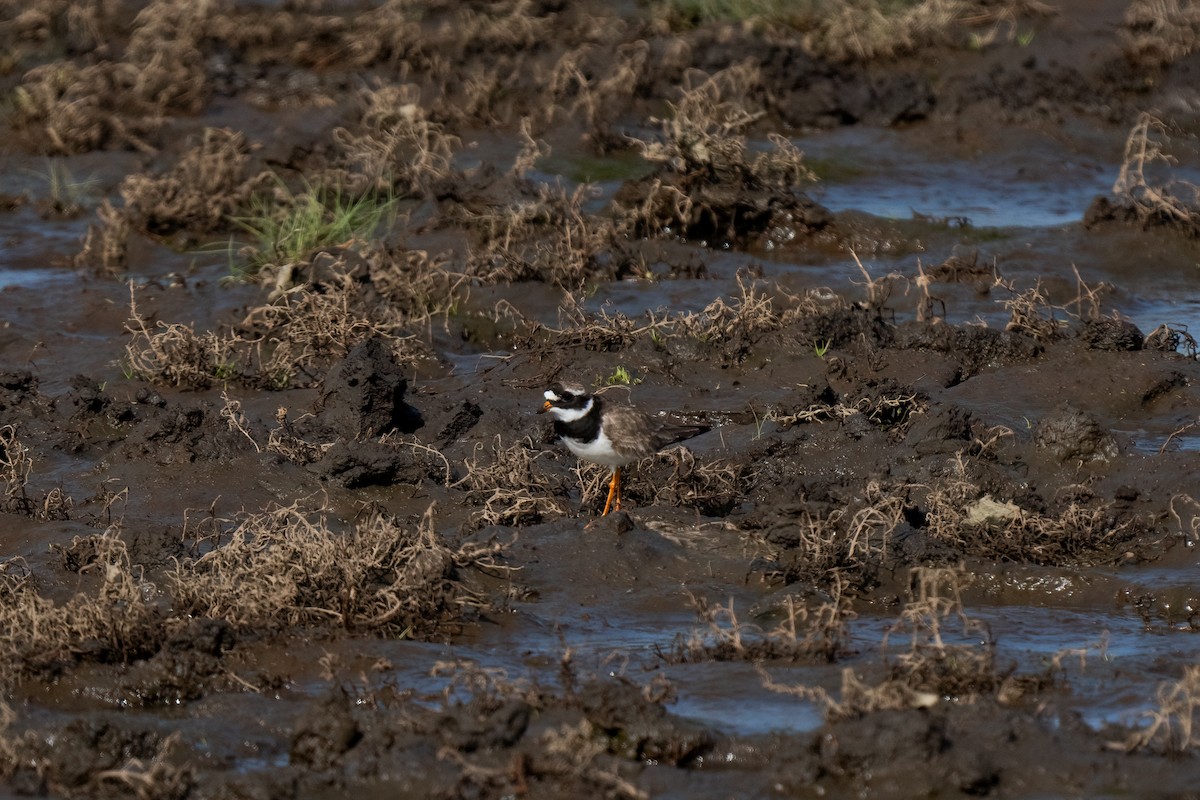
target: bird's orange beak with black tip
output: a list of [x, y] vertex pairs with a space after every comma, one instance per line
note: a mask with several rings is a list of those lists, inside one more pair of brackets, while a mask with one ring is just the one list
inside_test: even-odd
[[552, 407], [552, 403], [548, 400], [546, 400], [543, 405], [543, 407], [536, 413], [543, 413], [547, 411]]

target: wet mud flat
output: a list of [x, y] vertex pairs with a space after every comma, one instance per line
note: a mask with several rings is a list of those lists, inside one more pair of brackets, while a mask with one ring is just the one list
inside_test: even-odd
[[[1189, 9], [1142, 2], [873, 4], [727, 20], [681, 4], [495, 3], [159, 3], [2, 5], [4, 117], [0, 340], [0, 778], [8, 795], [80, 797], [683, 797], [1187, 795], [1200, 776], [1193, 725], [1200, 675], [1193, 648], [1198, 609], [1197, 213], [1192, 80], [1199, 20]], [[627, 477], [625, 510], [600, 518], [609, 476], [556, 445], [539, 410], [545, 386], [562, 379], [711, 430], [636, 464]]]

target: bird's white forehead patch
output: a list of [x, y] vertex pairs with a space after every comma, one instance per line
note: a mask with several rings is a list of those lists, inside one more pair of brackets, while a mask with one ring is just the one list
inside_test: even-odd
[[557, 402], [561, 399], [558, 394], [551, 390], [545, 390], [544, 395], [545, 399], [552, 402]]

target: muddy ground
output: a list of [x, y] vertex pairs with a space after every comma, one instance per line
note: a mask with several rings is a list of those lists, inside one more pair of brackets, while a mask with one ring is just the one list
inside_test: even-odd
[[[1191, 796], [1200, 777], [1192, 721], [1200, 692], [1196, 396], [1197, 189], [1186, 180], [1196, 132], [1199, 16], [1188, 7], [1123, 0], [901, 5], [873, 18], [844, 13], [737, 23], [641, 3], [146, 3], [0, 2], [4, 107], [0, 346], [0, 684], [0, 775], [8, 795], [83, 797], [632, 797]], [[642, 462], [628, 476], [626, 510], [598, 519], [607, 475], [566, 455], [536, 412], [552, 381], [570, 379], [713, 430]], [[822, 203], [856, 180], [891, 189], [917, 163], [951, 170], [931, 194], [950, 194], [991, 155], [1003, 162], [1002, 181], [1094, 179], [1105, 188], [1064, 211], [1070, 222], [975, 224], [967, 211], [916, 208], [894, 216]]]

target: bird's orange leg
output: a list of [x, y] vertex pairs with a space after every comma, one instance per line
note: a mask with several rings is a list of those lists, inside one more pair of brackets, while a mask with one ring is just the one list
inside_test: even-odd
[[[620, 511], [620, 467], [614, 469], [611, 480], [608, 497], [603, 511], [601, 516], [606, 516], [610, 511], [610, 509]], [[616, 502], [614, 503], [614, 497]]]

